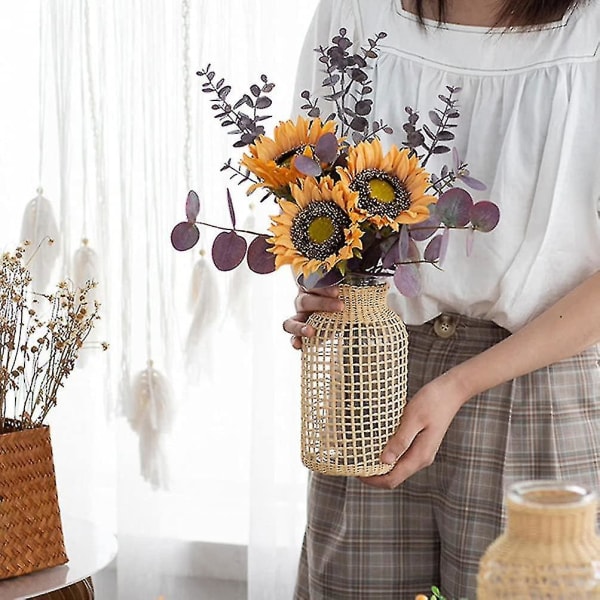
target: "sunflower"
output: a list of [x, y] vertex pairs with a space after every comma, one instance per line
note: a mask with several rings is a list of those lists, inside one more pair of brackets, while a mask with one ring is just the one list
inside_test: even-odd
[[261, 183], [254, 184], [249, 188], [248, 194], [260, 187], [267, 187], [276, 192], [287, 193], [288, 185], [306, 177], [294, 167], [292, 158], [297, 155], [304, 155], [312, 157], [314, 147], [322, 136], [327, 133], [335, 133], [336, 124], [332, 121], [322, 123], [320, 119], [308, 120], [300, 117], [294, 122], [290, 120], [280, 123], [274, 130], [273, 139], [265, 136], [260, 136], [255, 143], [249, 146], [250, 155], [244, 155], [240, 163], [260, 179]]
[[397, 231], [401, 224], [419, 223], [427, 219], [429, 215], [428, 206], [438, 199], [425, 193], [430, 184], [430, 175], [421, 167], [417, 156], [409, 156], [410, 152], [406, 149], [399, 150], [396, 146], [392, 146], [388, 153], [384, 155], [379, 139], [371, 142], [363, 142], [349, 149], [347, 165], [344, 169], [338, 168], [342, 183], [352, 191], [358, 192], [359, 196], [357, 210], [363, 214], [367, 220], [378, 228], [388, 226]]
[[268, 240], [273, 246], [271, 250], [275, 255], [276, 268], [289, 263], [296, 274], [302, 273], [305, 277], [320, 270], [326, 273], [339, 263], [353, 257], [355, 249], [362, 250], [361, 233], [357, 220], [362, 217], [354, 211], [358, 194], [326, 177], [317, 182], [313, 177], [307, 177], [299, 184], [291, 184], [291, 192], [294, 202], [283, 199], [277, 200], [282, 210], [279, 215], [271, 217], [272, 223], [270, 227], [273, 237]]

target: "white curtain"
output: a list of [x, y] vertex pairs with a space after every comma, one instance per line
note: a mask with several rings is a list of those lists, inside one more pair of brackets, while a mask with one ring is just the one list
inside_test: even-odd
[[[104, 318], [95, 339], [111, 344], [107, 355], [90, 348], [83, 364], [70, 378], [50, 419], [62, 514], [88, 519], [115, 532], [119, 540], [114, 598], [133, 600], [194, 598], [195, 577], [248, 581], [248, 598], [281, 600], [291, 597], [304, 522], [306, 471], [299, 462], [299, 354], [292, 349], [280, 323], [293, 311], [294, 284], [289, 271], [260, 277], [245, 270], [219, 274], [212, 265], [209, 252], [215, 232], [203, 227], [199, 246], [187, 254], [175, 253], [168, 240], [172, 226], [185, 218], [184, 204], [188, 188], [196, 189], [201, 201], [200, 219], [229, 226], [225, 187], [232, 192], [239, 225], [254, 219], [254, 228], [264, 232], [273, 204], [246, 197], [245, 188], [218, 170], [229, 156], [235, 162], [242, 156], [215, 118], [196, 72], [208, 64], [233, 87], [232, 98], [237, 98], [264, 73], [276, 84], [268, 130], [291, 115], [295, 72], [301, 45], [317, 0], [300, 4], [269, 0], [26, 0], [0, 8], [0, 71], [4, 92], [0, 98], [0, 192], [2, 249], [17, 245], [24, 208], [40, 186], [53, 205], [60, 230], [61, 259], [52, 277], [73, 277], [73, 256], [84, 238], [99, 258], [98, 275]], [[133, 430], [125, 408], [136, 401], [134, 382], [150, 369], [169, 385], [171, 428], [146, 440], [156, 459], [145, 471], [157, 486], [141, 475], [138, 433]], [[188, 308], [192, 274], [202, 260], [205, 268], [199, 294], [210, 310], [201, 327], [192, 327], [203, 315]]]

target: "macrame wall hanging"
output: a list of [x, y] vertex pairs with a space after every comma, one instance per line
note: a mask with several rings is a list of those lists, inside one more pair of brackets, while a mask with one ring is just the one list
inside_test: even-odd
[[32, 288], [38, 292], [45, 292], [50, 284], [54, 270], [60, 255], [60, 236], [53, 205], [44, 195], [44, 191], [42, 186], [44, 166], [44, 159], [46, 92], [48, 67], [46, 60], [49, 55], [48, 48], [48, 38], [46, 34], [46, 23], [44, 17], [44, 11], [40, 9], [39, 36], [39, 66], [38, 73], [39, 99], [38, 132], [39, 155], [38, 160], [38, 187], [36, 191], [36, 196], [27, 203], [23, 216], [21, 227], [20, 242], [29, 242], [24, 255], [30, 258], [28, 264], [32, 278]]
[[[137, 17], [126, 23], [115, 23], [116, 31], [123, 30], [123, 38], [132, 38], [131, 47], [124, 42], [120, 47], [120, 80], [123, 87], [119, 110], [122, 136], [120, 140], [122, 201], [121, 212], [123, 245], [122, 294], [133, 299], [136, 311], [132, 311], [130, 304], [124, 305], [121, 321], [124, 327], [136, 327], [135, 320], [138, 315], [144, 315], [144, 323], [139, 326], [145, 341], [145, 367], [133, 376], [130, 389], [123, 394], [123, 412], [138, 438], [141, 476], [155, 489], [169, 489], [167, 441], [174, 422], [175, 406], [172, 386], [166, 373], [171, 372], [170, 360], [175, 347], [171, 325], [174, 311], [169, 301], [173, 286], [172, 273], [167, 256], [169, 250], [163, 224], [168, 221], [165, 214], [165, 198], [171, 198], [176, 187], [176, 172], [170, 148], [174, 127], [170, 115], [172, 108], [168, 93], [173, 67], [168, 61], [173, 49], [168, 46], [166, 31], [169, 21], [167, 14], [169, 3], [164, 0], [151, 0], [144, 3], [134, 1], [131, 7]], [[122, 353], [136, 352], [134, 337], [123, 339], [130, 344]], [[144, 200], [132, 210], [132, 199], [136, 194]], [[131, 362], [128, 355], [125, 362], [128, 371]], [[163, 363], [164, 371], [158, 368], [159, 361]], [[136, 172], [142, 174], [141, 180], [135, 177]], [[130, 123], [122, 115], [130, 115]]]
[[[206, 246], [201, 239], [199, 246], [200, 250], [191, 256], [192, 263], [187, 306], [190, 313], [190, 319], [184, 346], [184, 358], [186, 371], [189, 382], [193, 385], [207, 379], [213, 371], [212, 354], [207, 346], [210, 342], [209, 335], [213, 329], [219, 315], [220, 298], [219, 285], [214, 266], [207, 254]], [[182, 11], [183, 107], [184, 129], [183, 160], [185, 186], [188, 191], [192, 186], [191, 166], [192, 162], [192, 132], [193, 126], [192, 119], [191, 66], [190, 9], [189, 0], [182, 0]], [[198, 163], [202, 172], [203, 155], [200, 151]], [[203, 36], [199, 41], [202, 48]], [[201, 4], [200, 11], [204, 10]]]
[[[105, 283], [98, 253], [89, 239], [97, 239], [96, 231], [102, 231], [102, 215], [106, 215], [105, 190], [106, 186], [104, 177], [102, 135], [103, 131], [103, 112], [97, 100], [93, 75], [89, 7], [88, 0], [84, 0], [80, 5], [80, 70], [81, 132], [80, 136], [82, 177], [81, 204], [81, 225], [80, 244], [73, 254], [72, 267], [72, 280], [76, 286], [83, 287], [87, 281], [92, 280], [97, 284], [88, 297], [90, 302], [99, 301], [102, 305], [103, 321], [109, 321], [107, 302], [103, 302], [102, 293]], [[84, 367], [88, 364], [89, 351], [98, 347], [105, 332], [105, 327], [98, 327], [80, 354], [79, 365]], [[88, 177], [92, 161], [96, 177], [92, 180]], [[93, 162], [89, 157], [90, 146], [93, 153]], [[98, 37], [103, 38], [101, 29]], [[107, 399], [113, 397], [109, 392]], [[113, 404], [109, 400], [107, 407]]]

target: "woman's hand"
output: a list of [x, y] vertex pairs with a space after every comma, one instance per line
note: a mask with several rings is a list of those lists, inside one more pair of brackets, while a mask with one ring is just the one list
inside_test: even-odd
[[384, 475], [360, 478], [367, 485], [387, 489], [394, 489], [416, 472], [432, 464], [445, 434], [455, 415], [468, 398], [449, 372], [426, 384], [408, 403], [404, 410], [400, 426], [388, 442], [381, 456], [382, 462], [395, 465], [391, 471]]
[[284, 321], [283, 325], [283, 329], [292, 335], [291, 341], [292, 345], [295, 349], [301, 349], [302, 345], [301, 341], [301, 337], [312, 337], [315, 333], [314, 329], [305, 323], [311, 313], [318, 311], [332, 312], [341, 311], [344, 307], [343, 302], [339, 297], [339, 290], [338, 286], [331, 286], [329, 287], [312, 289], [307, 291], [303, 290], [299, 290], [295, 300], [295, 304], [296, 314]]

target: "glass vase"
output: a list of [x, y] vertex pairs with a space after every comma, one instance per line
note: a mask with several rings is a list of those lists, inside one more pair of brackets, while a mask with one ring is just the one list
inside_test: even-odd
[[515, 484], [509, 488], [507, 496], [507, 524], [505, 532], [487, 549], [480, 563], [477, 600], [506, 599], [553, 600], [579, 598], [600, 598], [600, 539], [596, 532], [597, 499], [595, 494], [580, 486], [558, 481], [528, 481]]
[[387, 473], [393, 467], [380, 462], [380, 455], [385, 445], [398, 426], [406, 399], [407, 385], [407, 360], [408, 338], [404, 324], [398, 315], [386, 305], [388, 285], [386, 278], [368, 276], [352, 276], [345, 279], [340, 286], [340, 295], [345, 304], [342, 312], [318, 312], [311, 315], [308, 321], [315, 329], [316, 336], [303, 339], [301, 382], [302, 422], [302, 460], [305, 466], [314, 471], [330, 475], [355, 476], [369, 476]]

